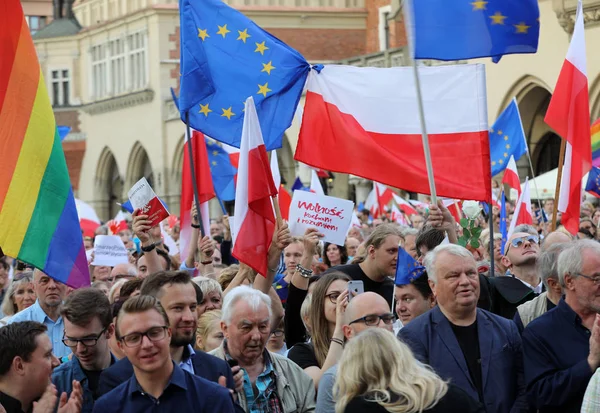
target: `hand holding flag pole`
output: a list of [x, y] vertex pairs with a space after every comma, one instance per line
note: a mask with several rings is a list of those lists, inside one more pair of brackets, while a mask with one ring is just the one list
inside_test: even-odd
[[186, 122], [187, 140], [189, 159], [189, 163], [191, 170], [192, 183], [194, 192], [194, 201], [196, 205], [196, 209], [198, 212], [198, 219], [200, 230], [201, 237], [205, 236], [200, 205], [199, 199], [199, 195], [197, 183], [197, 178], [195, 172], [194, 160], [193, 158], [192, 135], [190, 126], [189, 121], [189, 111], [186, 111]]

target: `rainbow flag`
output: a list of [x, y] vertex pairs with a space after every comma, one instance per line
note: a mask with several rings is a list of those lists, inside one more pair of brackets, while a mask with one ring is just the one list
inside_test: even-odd
[[592, 156], [592, 165], [596, 167], [600, 167], [600, 118], [593, 123], [591, 130], [591, 134]]
[[1, 0], [0, 5], [0, 246], [6, 255], [17, 258], [34, 266], [53, 278], [74, 288], [90, 285], [90, 279], [82, 236], [64, 154], [51, 105], [34, 46], [19, 0]]

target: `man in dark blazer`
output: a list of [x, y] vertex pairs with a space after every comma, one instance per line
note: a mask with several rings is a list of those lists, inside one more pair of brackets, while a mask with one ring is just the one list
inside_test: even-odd
[[515, 323], [477, 307], [480, 289], [476, 263], [471, 253], [464, 248], [453, 244], [446, 244], [437, 247], [427, 255], [425, 262], [432, 289], [437, 299], [438, 306], [417, 318], [400, 330], [399, 338], [409, 345], [417, 358], [432, 367], [437, 374], [464, 389], [470, 396], [484, 404], [488, 413], [528, 412], [523, 374], [522, 344]]

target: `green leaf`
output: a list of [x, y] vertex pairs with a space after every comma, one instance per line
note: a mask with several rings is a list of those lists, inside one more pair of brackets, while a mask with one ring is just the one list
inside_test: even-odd
[[470, 244], [471, 246], [471, 247], [475, 248], [479, 248], [480, 246], [480, 242], [477, 240], [472, 240]]
[[479, 238], [482, 232], [482, 228], [478, 227], [477, 227], [473, 229], [472, 230], [471, 232], [473, 236]]
[[461, 246], [466, 247], [466, 245], [467, 243], [465, 238], [464, 237], [460, 237], [458, 240], [458, 244]]
[[469, 220], [470, 222], [469, 228], [472, 229], [476, 228], [476, 220]]
[[461, 218], [460, 221], [460, 223], [461, 227], [466, 228], [468, 228], [469, 224], [469, 220], [465, 218]]
[[467, 229], [463, 229], [463, 236], [467, 239], [471, 238], [471, 232]]

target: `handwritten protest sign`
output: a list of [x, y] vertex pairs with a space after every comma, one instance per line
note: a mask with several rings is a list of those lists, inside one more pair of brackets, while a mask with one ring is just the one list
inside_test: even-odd
[[307, 228], [317, 228], [324, 236], [323, 241], [333, 243], [339, 245], [344, 245], [346, 235], [351, 222], [354, 205], [352, 201], [317, 194], [305, 191], [295, 191], [293, 197], [289, 215], [289, 226], [292, 235], [302, 236]]
[[119, 236], [99, 235], [95, 237], [94, 246], [94, 260], [91, 265], [102, 266], [109, 266], [113, 267], [119, 264], [127, 263], [129, 262], [127, 249]]
[[129, 191], [128, 196], [134, 209], [141, 209], [140, 213], [148, 216], [151, 226], [157, 226], [162, 221], [167, 218], [169, 214], [165, 206], [155, 193], [145, 178], [141, 178]]

